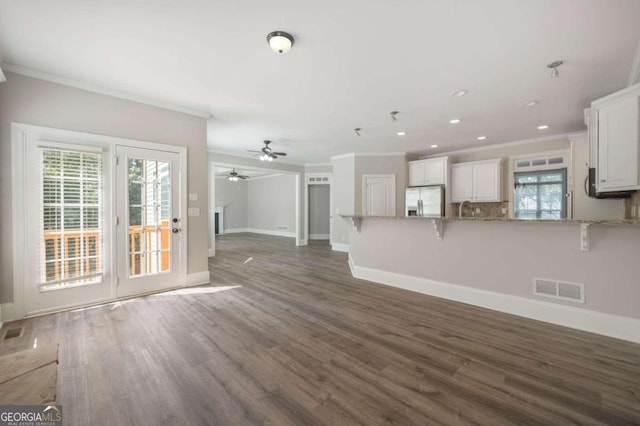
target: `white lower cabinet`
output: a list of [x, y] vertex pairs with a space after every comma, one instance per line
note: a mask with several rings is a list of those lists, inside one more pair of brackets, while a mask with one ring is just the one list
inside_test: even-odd
[[455, 203], [459, 203], [463, 201], [482, 202], [501, 202], [502, 198], [501, 181], [502, 171], [501, 167], [502, 159], [495, 159], [482, 161], [453, 164], [451, 167], [451, 201]]

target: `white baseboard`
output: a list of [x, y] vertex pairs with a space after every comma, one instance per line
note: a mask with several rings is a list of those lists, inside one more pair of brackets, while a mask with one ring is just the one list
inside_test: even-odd
[[295, 232], [284, 231], [270, 230], [251, 228], [247, 228], [246, 232], [253, 233], [268, 235], [295, 238], [296, 236]]
[[244, 233], [249, 232], [248, 229], [249, 228], [230, 228], [224, 230], [224, 234], [240, 233]]
[[208, 249], [208, 257], [212, 257], [215, 256], [215, 249]]
[[309, 239], [314, 240], [329, 240], [330, 238], [330, 234], [310, 234], [309, 237]]
[[194, 286], [199, 285], [206, 284], [210, 283], [210, 274], [208, 270], [204, 271], [193, 273], [187, 274], [186, 281], [186, 286]]
[[297, 242], [297, 246], [307, 246], [308, 244], [308, 240], [304, 239], [300, 239], [298, 243]]
[[255, 228], [232, 228], [230, 229], [225, 229], [225, 234], [240, 233], [252, 233], [268, 235], [286, 237], [295, 238], [295, 232], [282, 231], [272, 230], [259, 229]]
[[336, 251], [349, 253], [350, 249], [350, 248], [349, 244], [345, 244], [333, 243], [331, 246], [333, 251]]
[[483, 290], [460, 285], [447, 283], [370, 268], [357, 266], [349, 255], [349, 266], [354, 277], [386, 285], [494, 310], [567, 327], [633, 342], [640, 343], [640, 320], [563, 305]]

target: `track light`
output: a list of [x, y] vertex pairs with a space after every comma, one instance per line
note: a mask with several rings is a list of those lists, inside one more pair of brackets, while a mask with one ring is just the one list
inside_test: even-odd
[[548, 68], [552, 69], [551, 77], [554, 78], [555, 78], [559, 77], [559, 73], [558, 68], [559, 67], [563, 64], [563, 60], [557, 60], [547, 65]]
[[390, 114], [392, 121], [397, 121], [397, 117], [395, 116], [400, 112], [396, 111], [392, 111]]
[[361, 136], [360, 132], [363, 130], [360, 128], [355, 128], [354, 131], [357, 135], [357, 136]]

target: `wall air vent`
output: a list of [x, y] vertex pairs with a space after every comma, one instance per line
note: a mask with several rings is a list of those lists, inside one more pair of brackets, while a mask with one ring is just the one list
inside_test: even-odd
[[584, 284], [537, 278], [533, 278], [533, 295], [562, 300], [583, 303], [585, 303]]

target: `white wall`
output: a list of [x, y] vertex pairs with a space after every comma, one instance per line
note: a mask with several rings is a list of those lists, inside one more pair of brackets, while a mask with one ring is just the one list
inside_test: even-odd
[[304, 172], [307, 173], [332, 173], [332, 164], [330, 163], [328, 164], [305, 164], [304, 167]]
[[322, 239], [327, 239], [330, 231], [330, 185], [309, 185], [308, 192], [309, 190], [309, 235], [326, 235], [327, 237]]
[[247, 180], [248, 208], [248, 230], [274, 231], [281, 233], [291, 234], [290, 236], [295, 236], [296, 226], [296, 176], [292, 174], [284, 174], [275, 176]]
[[339, 215], [355, 215], [355, 157], [352, 155], [346, 155], [332, 158], [333, 180], [332, 190], [333, 202], [333, 236], [332, 240], [334, 244], [349, 245], [349, 225], [348, 220]]
[[188, 165], [187, 177], [188, 193], [199, 193], [199, 202], [189, 202], [189, 207], [201, 207], [202, 214], [198, 217], [188, 217], [188, 274], [207, 271], [207, 242], [208, 217], [205, 213], [208, 202], [206, 132], [206, 119], [83, 90], [7, 72], [7, 81], [0, 85], [0, 201], [0, 292], [0, 302], [13, 302], [13, 258], [12, 239], [11, 194], [11, 122], [15, 122], [110, 136], [183, 146], [187, 147]]
[[225, 178], [215, 178], [215, 207], [224, 207], [224, 230], [235, 229], [246, 229], [248, 226], [248, 182], [244, 180], [233, 182], [229, 181]]

